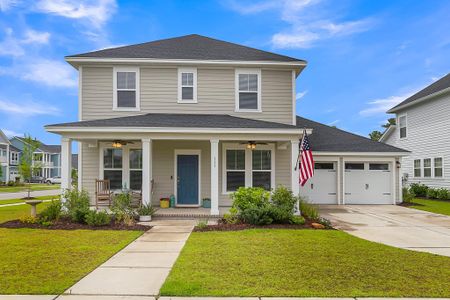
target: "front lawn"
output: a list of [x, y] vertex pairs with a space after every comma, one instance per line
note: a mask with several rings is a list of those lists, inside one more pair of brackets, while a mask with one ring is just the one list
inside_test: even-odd
[[[0, 223], [3, 223], [7, 221], [18, 219], [22, 216], [26, 215], [30, 215], [31, 207], [30, 205], [17, 205], [15, 206], [7, 206], [1, 207], [0, 205]], [[39, 204], [37, 207], [37, 212], [39, 213], [51, 202], [46, 202]], [[0, 253], [2, 251], [1, 247], [0, 249]]]
[[196, 232], [192, 233], [161, 290], [163, 296], [282, 296], [317, 297], [450, 297], [450, 257], [439, 256], [426, 253], [404, 250], [360, 239], [340, 231], [330, 230], [290, 230], [255, 229], [229, 232]]
[[[28, 200], [22, 199], [17, 198], [15, 199], [0, 200], [0, 208], [1, 206], [2, 205], [9, 204], [22, 203], [23, 203]], [[49, 200], [53, 199], [58, 200], [60, 196], [56, 195], [51, 195], [49, 196], [42, 196], [34, 197], [33, 201], [34, 200]]]
[[[0, 193], [9, 193], [27, 191], [28, 189], [28, 184], [23, 185], [25, 186], [0, 186]], [[45, 184], [31, 184], [31, 191], [50, 190], [60, 189], [60, 185], [58, 184], [51, 185]]]
[[409, 205], [408, 207], [425, 211], [441, 214], [448, 215], [450, 216], [450, 201], [437, 200], [421, 199], [416, 198], [412, 201], [413, 205]]
[[60, 294], [84, 276], [143, 233], [139, 231], [89, 230], [75, 230], [71, 231], [61, 230], [17, 229], [0, 229], [0, 294]]

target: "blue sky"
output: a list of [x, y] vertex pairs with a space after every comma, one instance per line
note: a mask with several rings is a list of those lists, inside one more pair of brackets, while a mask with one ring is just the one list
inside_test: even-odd
[[45, 132], [42, 125], [77, 120], [77, 72], [62, 59], [67, 55], [98, 49], [196, 33], [308, 60], [308, 65], [297, 81], [298, 104], [297, 113], [305, 117], [364, 135], [379, 127], [388, 117], [384, 112], [397, 103], [450, 71], [450, 20], [450, 1], [440, 0], [384, 0], [336, 0], [266, 0], [256, 1], [228, 0], [206, 1], [183, 1], [43, 0], [28, 1], [14, 0], [0, 0], [0, 127], [8, 134], [29, 133], [47, 143], [59, 143], [59, 137]]

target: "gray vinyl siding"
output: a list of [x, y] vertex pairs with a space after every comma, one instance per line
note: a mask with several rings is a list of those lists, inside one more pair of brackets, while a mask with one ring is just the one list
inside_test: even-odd
[[[385, 143], [411, 151], [411, 154], [401, 159], [401, 170], [402, 174], [408, 174], [408, 184], [420, 182], [429, 186], [450, 188], [450, 95], [448, 94], [432, 99], [399, 112], [397, 116], [407, 113], [407, 136], [404, 140], [399, 138], [399, 130], [398, 125], [387, 139]], [[422, 173], [423, 176], [423, 159], [428, 158], [432, 158], [432, 167], [434, 163], [433, 159], [437, 157], [443, 157], [443, 178], [434, 178], [414, 177], [414, 159], [421, 159]]]
[[135, 112], [113, 111], [113, 67], [94, 67], [84, 66], [82, 73], [82, 120], [88, 120], [117, 117], [149, 113], [218, 113], [263, 120], [291, 124], [292, 120], [292, 70], [280, 70], [262, 69], [261, 76], [261, 93], [262, 113], [235, 112], [235, 68], [214, 69], [208, 68], [197, 68], [197, 93], [198, 103], [185, 104], [177, 103], [177, 68], [169, 67], [140, 67], [140, 101], [141, 111]]
[[82, 167], [78, 171], [78, 176], [81, 176], [82, 180], [81, 185], [82, 183], [82, 189], [86, 190], [89, 194], [91, 199], [91, 204], [95, 205], [95, 180], [100, 178], [99, 173], [99, 149], [97, 146], [96, 148], [88, 147], [88, 143], [82, 143], [82, 149], [81, 147], [82, 155]]

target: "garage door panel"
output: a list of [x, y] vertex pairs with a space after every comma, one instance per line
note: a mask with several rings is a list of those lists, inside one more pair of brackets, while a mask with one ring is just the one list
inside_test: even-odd
[[392, 198], [391, 190], [392, 186], [392, 174], [390, 163], [375, 163], [365, 162], [362, 170], [360, 165], [358, 169], [351, 169], [356, 165], [350, 166], [345, 166], [346, 169], [344, 173], [345, 179], [345, 204], [392, 204]]
[[337, 204], [337, 181], [336, 162], [316, 162], [315, 167], [314, 176], [308, 180], [308, 181], [302, 188], [300, 185], [300, 195], [304, 197], [308, 202], [318, 204]]

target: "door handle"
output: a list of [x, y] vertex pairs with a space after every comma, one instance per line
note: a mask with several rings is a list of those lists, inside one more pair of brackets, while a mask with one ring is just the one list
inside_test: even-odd
[[365, 184], [365, 189], [368, 190], [369, 188], [369, 184]]

